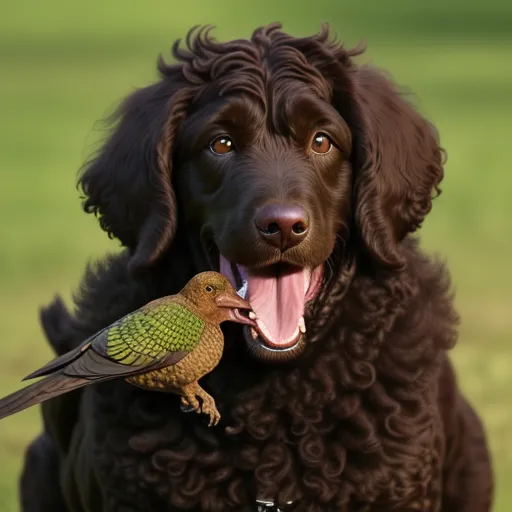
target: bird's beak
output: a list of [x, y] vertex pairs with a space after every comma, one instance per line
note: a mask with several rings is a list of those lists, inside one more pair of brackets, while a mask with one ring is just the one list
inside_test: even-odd
[[231, 293], [227, 292], [219, 295], [215, 298], [216, 306], [224, 308], [243, 309], [250, 310], [251, 308], [250, 304], [235, 293], [236, 292]]
[[255, 321], [243, 314], [238, 310], [251, 310], [250, 304], [239, 296], [233, 291], [232, 293], [228, 292], [218, 295], [215, 300], [217, 306], [221, 308], [229, 308], [229, 320], [235, 322], [252, 326], [255, 326]]

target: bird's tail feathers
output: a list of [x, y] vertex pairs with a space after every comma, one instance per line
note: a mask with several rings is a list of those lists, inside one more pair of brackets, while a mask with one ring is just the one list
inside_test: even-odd
[[87, 385], [91, 383], [89, 379], [73, 378], [60, 374], [56, 374], [39, 381], [7, 396], [0, 400], [0, 419], [4, 418], [37, 404], [73, 390]]

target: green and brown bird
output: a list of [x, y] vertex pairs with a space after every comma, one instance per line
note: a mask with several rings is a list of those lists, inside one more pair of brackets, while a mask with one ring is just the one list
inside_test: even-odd
[[53, 360], [23, 380], [46, 376], [41, 380], [0, 400], [0, 419], [59, 395], [84, 386], [117, 378], [125, 378], [128, 382], [145, 389], [180, 394], [182, 406], [209, 415], [209, 425], [216, 425], [220, 418], [214, 399], [200, 387], [198, 380], [216, 367], [223, 353], [224, 339], [220, 324], [225, 321], [232, 321], [253, 326], [253, 320], [239, 310], [250, 310], [249, 304], [238, 295], [228, 280], [218, 272], [204, 272], [193, 277], [178, 294], [158, 299], [125, 316], [86, 340], [77, 348]]

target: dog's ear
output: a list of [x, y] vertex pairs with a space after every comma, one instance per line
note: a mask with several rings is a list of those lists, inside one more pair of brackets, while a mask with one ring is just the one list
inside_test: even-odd
[[352, 158], [355, 174], [355, 212], [358, 229], [366, 247], [379, 264], [392, 268], [399, 268], [405, 265], [398, 246], [406, 235], [418, 229], [431, 209], [433, 196], [440, 194], [439, 184], [443, 178], [444, 151], [439, 146], [436, 130], [402, 97], [388, 78], [372, 67], [357, 67], [351, 69], [355, 118], [353, 154]]
[[171, 178], [173, 144], [180, 122], [185, 116], [190, 93], [181, 77], [180, 69], [177, 65], [172, 73], [167, 69], [166, 76], [153, 85], [137, 90], [124, 101], [111, 119], [115, 124], [111, 134], [94, 158], [86, 164], [79, 178], [79, 183], [85, 196], [83, 207], [86, 212], [97, 214], [102, 229], [111, 237], [117, 238], [131, 253], [129, 268], [131, 273], [153, 264], [169, 245], [176, 230], [176, 203]]

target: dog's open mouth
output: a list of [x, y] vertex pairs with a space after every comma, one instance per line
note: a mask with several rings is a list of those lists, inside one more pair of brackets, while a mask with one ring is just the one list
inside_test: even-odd
[[249, 301], [255, 316], [256, 328], [246, 326], [246, 336], [249, 342], [258, 342], [269, 349], [279, 351], [287, 351], [293, 349], [300, 341], [306, 330], [304, 315], [306, 304], [316, 297], [320, 289], [324, 267], [320, 266], [314, 269], [294, 267], [286, 264], [277, 264], [261, 269], [250, 269], [232, 263], [220, 254], [220, 272], [226, 276], [237, 290], [238, 294]]

